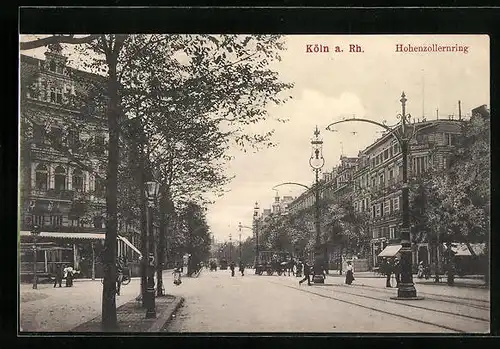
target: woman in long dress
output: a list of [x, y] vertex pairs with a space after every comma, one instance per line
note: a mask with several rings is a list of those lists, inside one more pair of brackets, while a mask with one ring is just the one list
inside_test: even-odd
[[349, 285], [353, 284], [352, 283], [353, 280], [354, 282], [353, 269], [352, 262], [350, 261], [347, 262], [346, 274], [346, 278], [345, 283]]

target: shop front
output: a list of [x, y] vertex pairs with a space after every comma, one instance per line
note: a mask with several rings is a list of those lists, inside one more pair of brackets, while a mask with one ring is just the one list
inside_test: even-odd
[[[36, 248], [37, 273], [41, 273], [46, 276], [54, 275], [53, 274], [57, 265], [71, 266], [75, 269], [80, 271], [80, 277], [87, 278], [99, 278], [103, 276], [102, 259], [101, 257], [104, 245], [105, 236], [105, 232], [46, 232], [42, 231], [37, 237]], [[29, 231], [21, 231], [20, 267], [21, 277], [24, 279], [29, 278], [33, 273], [34, 263], [33, 259], [34, 255], [33, 249], [34, 245]], [[122, 236], [118, 236], [117, 243], [117, 256], [125, 256], [130, 250], [140, 255], [139, 250], [126, 238]]]

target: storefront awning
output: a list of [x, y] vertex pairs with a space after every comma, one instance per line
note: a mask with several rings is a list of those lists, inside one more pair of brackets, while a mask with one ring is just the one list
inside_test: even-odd
[[[105, 233], [96, 233], [74, 232], [41, 232], [38, 237], [53, 238], [80, 239], [91, 240], [105, 240]], [[141, 256], [142, 256], [140, 250], [133, 245], [128, 239], [122, 236], [118, 236], [118, 239], [122, 241], [129, 247]], [[28, 231], [21, 231], [20, 234], [22, 236], [31, 236], [31, 233]]]
[[[454, 256], [472, 256], [471, 252], [465, 243], [452, 243], [451, 245], [451, 249], [454, 253], [455, 252]], [[478, 243], [474, 244], [470, 244], [471, 247], [475, 255], [484, 255], [485, 249], [485, 244], [483, 243]], [[442, 243], [445, 249], [447, 248], [446, 243]]]
[[[37, 237], [54, 238], [79, 239], [96, 240], [105, 240], [105, 233], [95, 233], [73, 232], [41, 232]], [[20, 231], [20, 236], [31, 236], [30, 231]]]
[[388, 245], [383, 251], [378, 254], [379, 257], [393, 257], [398, 253], [402, 246], [400, 245]]
[[119, 239], [122, 241], [133, 250], [140, 256], [142, 257], [142, 254], [139, 249], [138, 249], [126, 238], [122, 236], [118, 236], [118, 240]]

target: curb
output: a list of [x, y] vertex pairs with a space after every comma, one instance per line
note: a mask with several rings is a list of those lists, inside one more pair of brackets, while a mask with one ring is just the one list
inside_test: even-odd
[[167, 325], [172, 318], [172, 316], [180, 307], [184, 302], [184, 298], [182, 297], [176, 297], [174, 301], [167, 308], [158, 318], [155, 322], [147, 331], [148, 332], [161, 332], [163, 328]]

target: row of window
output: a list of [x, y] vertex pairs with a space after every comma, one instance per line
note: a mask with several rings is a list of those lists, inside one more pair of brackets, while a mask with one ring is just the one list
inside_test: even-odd
[[400, 209], [399, 201], [399, 197], [396, 197], [377, 204], [372, 205], [372, 218], [387, 216], [399, 211]]
[[385, 161], [395, 156], [401, 151], [399, 143], [396, 142], [376, 155], [370, 159], [370, 164], [372, 168], [381, 164]]
[[[43, 125], [37, 124], [33, 124], [33, 137], [34, 143], [39, 145], [42, 144], [50, 145], [51, 144], [56, 147], [66, 146], [74, 150], [76, 150], [81, 147], [80, 133], [76, 130], [69, 130], [65, 140], [63, 136], [63, 130], [59, 127], [52, 127], [48, 131]], [[93, 145], [92, 152], [96, 155], [101, 155], [105, 154], [106, 148], [105, 136], [101, 134], [95, 134], [93, 137]]]
[[[49, 187], [49, 173], [46, 165], [40, 164], [35, 168], [35, 188], [39, 190], [47, 190]], [[57, 166], [54, 171], [54, 188], [56, 191], [60, 191], [68, 189], [68, 183], [66, 171], [62, 166]], [[73, 170], [72, 177], [72, 190], [83, 192], [85, 191], [84, 182], [84, 176], [83, 171], [77, 168]], [[97, 196], [105, 196], [105, 179], [96, 176], [94, 185], [94, 189]]]
[[392, 226], [393, 227], [374, 227], [372, 230], [372, 237], [374, 238], [378, 238], [385, 237], [389, 239], [395, 239], [396, 237], [396, 227]]
[[70, 95], [75, 95], [74, 85], [64, 85], [63, 87], [57, 86], [51, 86], [48, 82], [44, 80], [40, 80], [40, 81], [33, 83], [32, 87], [28, 94], [28, 98], [36, 99], [41, 101], [53, 103], [58, 104], [64, 104], [68, 103]]
[[[39, 215], [33, 215], [33, 220], [34, 224], [41, 226], [39, 227], [47, 226], [51, 226], [56, 227], [63, 226], [63, 215], [48, 215], [43, 214]], [[94, 216], [93, 219], [93, 224], [90, 224], [83, 220], [79, 218], [69, 220], [69, 226], [78, 227], [92, 227], [101, 229], [105, 228], [105, 221], [104, 217], [100, 216]]]

